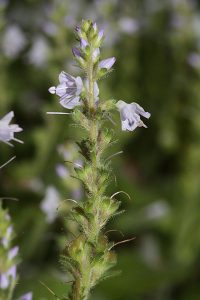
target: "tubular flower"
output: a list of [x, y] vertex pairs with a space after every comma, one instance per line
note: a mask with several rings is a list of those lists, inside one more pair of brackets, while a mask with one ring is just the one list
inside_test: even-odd
[[118, 101], [116, 105], [120, 113], [121, 120], [122, 124], [122, 130], [125, 131], [132, 131], [136, 129], [138, 127], [143, 127], [147, 128], [147, 127], [142, 121], [140, 118], [140, 115], [148, 119], [151, 115], [149, 112], [145, 112], [143, 108], [138, 104], [134, 102], [129, 104], [125, 103], [125, 102], [121, 100], [119, 101]]
[[14, 116], [14, 113], [15, 112], [11, 111], [3, 117], [0, 121], [0, 141], [2, 141], [11, 146], [14, 146], [9, 142], [12, 140], [14, 140], [18, 142], [23, 143], [21, 140], [15, 138], [14, 135], [15, 132], [21, 132], [23, 129], [18, 126], [17, 124], [13, 124], [9, 125], [9, 124]]
[[80, 95], [82, 91], [83, 87], [83, 83], [81, 78], [78, 76], [79, 77], [74, 77], [67, 73], [63, 71], [59, 74], [59, 80], [60, 84], [56, 87], [54, 86], [49, 88], [49, 92], [52, 94], [57, 94], [60, 98], [60, 104], [64, 107], [68, 109], [73, 109], [74, 107], [82, 104], [80, 100]]

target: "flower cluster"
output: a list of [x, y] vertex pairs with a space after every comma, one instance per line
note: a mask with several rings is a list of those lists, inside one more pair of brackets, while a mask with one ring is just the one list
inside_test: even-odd
[[8, 214], [4, 214], [3, 210], [1, 211], [4, 223], [4, 230], [0, 238], [0, 242], [1, 248], [0, 250], [2, 255], [1, 257], [5, 257], [5, 261], [7, 262], [4, 270], [0, 272], [0, 289], [6, 290], [7, 289], [16, 281], [16, 259], [18, 252], [18, 248], [16, 245], [15, 247], [10, 249], [10, 243], [12, 239], [13, 233], [13, 229], [11, 224], [10, 223], [10, 218]]
[[[104, 34], [103, 30], [98, 31], [96, 23], [95, 23], [90, 26], [90, 36], [87, 36], [86, 32], [89, 30], [88, 23], [83, 21], [83, 28], [79, 27], [76, 27], [76, 31], [80, 42], [80, 47], [74, 47], [72, 51], [78, 64], [87, 72], [87, 62], [89, 58], [91, 59], [93, 64], [95, 64], [96, 72], [93, 87], [94, 102], [97, 103], [99, 99], [99, 90], [97, 82], [98, 78], [99, 79], [111, 70], [112, 67], [115, 62], [115, 58], [113, 57], [105, 59], [100, 61], [100, 50], [99, 48], [103, 40]], [[51, 94], [57, 94], [60, 98], [60, 104], [64, 107], [68, 109], [73, 109], [74, 107], [83, 105], [87, 100], [87, 96], [89, 92], [89, 82], [88, 78], [84, 79], [80, 77], [75, 77], [63, 71], [59, 75], [59, 84], [57, 87], [53, 86], [48, 89]]]
[[[110, 71], [116, 61], [115, 57], [108, 58], [100, 61], [100, 49], [104, 36], [104, 31], [97, 28], [97, 24], [86, 21], [83, 21], [82, 26], [76, 26], [76, 32], [81, 46], [72, 48], [72, 51], [79, 66], [88, 74], [87, 64], [89, 60], [93, 65], [93, 77], [94, 83], [92, 86], [93, 90], [92, 92], [94, 99], [94, 103], [98, 104], [99, 96], [99, 89], [96, 81], [100, 79]], [[85, 104], [91, 105], [91, 103], [86, 103], [90, 92], [91, 93], [89, 85], [89, 78], [83, 79], [79, 76], [75, 77], [63, 71], [59, 75], [59, 84], [57, 87], [53, 86], [48, 89], [51, 94], [57, 94], [60, 98], [60, 104], [67, 109], [72, 109], [77, 106], [81, 106]], [[150, 113], [144, 111], [144, 109], [138, 104], [134, 102], [129, 104], [121, 100], [116, 103], [116, 107], [119, 109], [122, 125], [122, 131], [132, 131], [139, 127], [147, 127], [141, 120], [140, 115], [146, 118], [150, 118]]]
[[[3, 210], [0, 202], [0, 259], [0, 299], [9, 299], [4, 297], [7, 295], [13, 296], [12, 295], [18, 279], [17, 273], [17, 269], [18, 255], [19, 247], [17, 246], [11, 247], [14, 234], [10, 216], [9, 215], [6, 210]], [[32, 300], [32, 293], [29, 292], [21, 297], [19, 300]]]

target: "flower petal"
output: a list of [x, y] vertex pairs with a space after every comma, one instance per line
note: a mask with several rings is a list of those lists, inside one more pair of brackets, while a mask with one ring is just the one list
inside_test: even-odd
[[0, 121], [3, 122], [7, 123], [8, 125], [14, 116], [14, 112], [12, 111], [10, 112], [3, 117]]
[[60, 84], [56, 87], [56, 94], [60, 97], [61, 97], [66, 94], [66, 84], [64, 83]]
[[82, 49], [83, 49], [87, 48], [85, 47], [89, 45], [87, 41], [85, 39], [81, 38], [80, 43]]
[[8, 255], [8, 259], [11, 260], [15, 257], [17, 256], [19, 249], [19, 248], [20, 247], [17, 246], [13, 247], [10, 251], [9, 249]]
[[81, 77], [80, 78], [79, 76], [75, 78], [76, 86], [77, 87], [76, 96], [80, 95], [80, 94], [82, 91], [83, 87], [83, 83]]
[[79, 99], [80, 101], [80, 97], [74, 97], [76, 98], [71, 98], [69, 99], [65, 98], [60, 100], [60, 104], [64, 107], [68, 109], [72, 109], [76, 106], [81, 105], [81, 101], [80, 103]]
[[138, 104], [134, 102], [130, 104], [132, 105], [131, 106], [135, 113], [136, 112], [138, 114], [139, 114], [146, 118], [150, 118], [151, 114], [149, 112], [145, 112], [145, 110]]
[[59, 74], [59, 81], [60, 83], [64, 83], [68, 81], [73, 82], [74, 82], [74, 77], [67, 73], [63, 71]]
[[99, 67], [102, 68], [104, 68], [108, 70], [111, 69], [111, 68], [114, 64], [116, 60], [115, 57], [113, 57], [103, 60], [99, 63]]
[[56, 88], [57, 87], [53, 86], [48, 89], [48, 90], [51, 94], [55, 94], [56, 92]]

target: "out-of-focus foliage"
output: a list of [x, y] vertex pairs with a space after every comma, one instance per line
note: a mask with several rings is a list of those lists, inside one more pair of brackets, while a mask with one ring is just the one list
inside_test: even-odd
[[[92, 18], [105, 28], [105, 58], [112, 53], [117, 59], [115, 70], [107, 81], [106, 87], [100, 82], [102, 96], [139, 102], [152, 115], [148, 129], [139, 129], [131, 133], [121, 132], [119, 117], [115, 119], [117, 125], [113, 125], [118, 141], [111, 152], [123, 150], [122, 156], [113, 158], [113, 172], [117, 175], [110, 190], [110, 194], [122, 190], [127, 191], [133, 200], [128, 202], [125, 195], [118, 195], [126, 212], [110, 222], [109, 229], [121, 230], [125, 237], [122, 238], [119, 232], [109, 232], [110, 238], [116, 241], [135, 236], [135, 241], [116, 247], [119, 255], [119, 263], [118, 268], [122, 270], [122, 275], [102, 282], [92, 295], [92, 299], [101, 300], [144, 299], [151, 300], [173, 300], [199, 299], [200, 291], [199, 283], [200, 229], [200, 186], [199, 181], [200, 157], [200, 2], [196, 0], [103, 0], [85, 1], [81, 0], [41, 1], [31, 0], [17, 1], [0, 0], [0, 37], [1, 43], [0, 66], [0, 111], [1, 117], [11, 110], [15, 110], [16, 122], [25, 129], [19, 136], [26, 143], [13, 148], [0, 144], [0, 165], [13, 155], [17, 155], [17, 159], [0, 172], [0, 196], [15, 197], [18, 201], [4, 200], [4, 206], [8, 207], [14, 223], [16, 235], [16, 244], [20, 245], [21, 262], [19, 283], [16, 290], [16, 298], [24, 292], [31, 290], [37, 300], [55, 298], [39, 281], [43, 282], [62, 298], [67, 286], [61, 283], [71, 280], [64, 277], [59, 262], [59, 255], [66, 244], [76, 232], [76, 227], [67, 217], [67, 213], [73, 204], [65, 199], [70, 198], [80, 200], [84, 197], [82, 187], [70, 175], [71, 163], [64, 160], [76, 162], [81, 159], [73, 143], [74, 137], [78, 138], [81, 133], [69, 124], [69, 116], [46, 116], [46, 111], [62, 111], [56, 97], [49, 96], [48, 87], [54, 84], [60, 71], [64, 70], [76, 75], [78, 70], [72, 64], [73, 27], [84, 18]], [[53, 207], [50, 211], [43, 207]], [[54, 207], [56, 201], [58, 209]], [[45, 206], [44, 201], [50, 204]]]

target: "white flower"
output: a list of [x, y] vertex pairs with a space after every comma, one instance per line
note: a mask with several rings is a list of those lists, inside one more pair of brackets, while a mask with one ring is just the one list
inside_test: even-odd
[[137, 30], [138, 32], [139, 26], [138, 21], [132, 18], [128, 17], [122, 17], [119, 21], [119, 26], [121, 31], [127, 34], [131, 34], [136, 32]]
[[56, 167], [56, 172], [58, 176], [62, 178], [66, 178], [70, 176], [69, 173], [69, 171], [65, 166], [61, 164], [57, 164]]
[[30, 292], [25, 294], [21, 297], [20, 298], [19, 300], [32, 300], [32, 292]]
[[80, 96], [81, 93], [83, 88], [83, 84], [82, 80], [79, 76], [75, 78], [69, 74], [63, 71], [59, 74], [59, 80], [60, 84], [56, 87], [54, 86], [49, 88], [49, 92], [52, 94], [57, 94], [60, 98], [60, 104], [64, 107], [69, 109], [73, 109], [76, 106], [81, 105]]
[[13, 145], [8, 141], [13, 140], [14, 140], [18, 142], [23, 143], [21, 140], [14, 138], [14, 133], [16, 132], [20, 132], [24, 129], [21, 128], [16, 124], [9, 125], [9, 124], [11, 120], [14, 116], [14, 112], [12, 111], [11, 111], [3, 117], [0, 121], [0, 141], [2, 141], [6, 143], [11, 146]]
[[145, 112], [143, 108], [138, 104], [134, 102], [129, 104], [125, 103], [125, 102], [121, 100], [119, 101], [118, 101], [116, 105], [120, 113], [121, 120], [122, 124], [122, 130], [125, 131], [132, 131], [136, 129], [138, 127], [143, 127], [147, 128], [147, 127], [142, 121], [140, 118], [140, 115], [146, 118], [148, 118], [152, 115], [148, 112]]
[[44, 38], [39, 36], [40, 37], [35, 38], [35, 39], [33, 42], [33, 44], [28, 54], [28, 59], [30, 63], [38, 67], [42, 67], [46, 64], [48, 56], [48, 46], [47, 42]]
[[2, 44], [2, 49], [5, 55], [10, 58], [16, 58], [21, 51], [22, 51], [26, 44], [26, 38], [21, 28], [15, 25], [12, 25], [7, 28], [3, 37]]
[[57, 214], [57, 209], [59, 205], [59, 199], [60, 199], [58, 191], [52, 186], [48, 186], [46, 190], [46, 193], [44, 198], [40, 205], [41, 209], [46, 215], [46, 220], [48, 223], [52, 223], [55, 219]]

